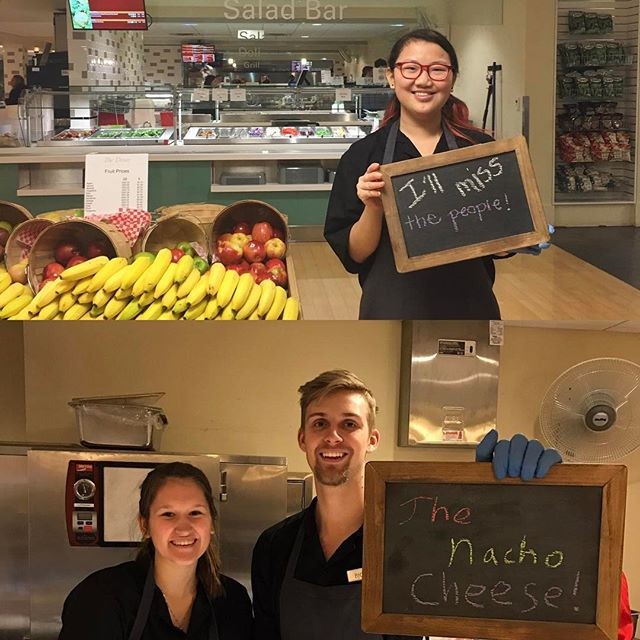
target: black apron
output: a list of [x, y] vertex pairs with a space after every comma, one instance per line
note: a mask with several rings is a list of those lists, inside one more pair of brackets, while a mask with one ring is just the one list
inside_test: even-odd
[[[136, 616], [132, 630], [129, 636], [128, 640], [141, 640], [143, 634], [147, 623], [153, 599], [155, 587], [153, 562], [152, 562], [147, 573], [141, 601]], [[212, 618], [209, 630], [209, 640], [219, 640], [217, 626], [213, 607], [211, 607], [211, 612]]]
[[320, 586], [295, 579], [294, 575], [304, 536], [304, 523], [301, 523], [288, 561], [284, 579], [280, 591], [280, 640], [382, 640], [382, 635], [365, 633], [361, 629], [361, 582], [355, 582], [344, 585], [332, 586]]
[[[500, 319], [500, 312], [492, 289], [493, 281], [493, 264], [491, 260], [479, 258], [401, 274], [397, 272], [387, 225], [383, 219], [380, 242], [369, 262], [367, 271], [359, 277], [362, 293], [358, 319], [415, 319]], [[382, 164], [388, 164], [393, 162], [400, 121], [396, 120], [390, 125], [383, 156]], [[443, 135], [449, 150], [459, 149], [458, 141], [443, 121]]]

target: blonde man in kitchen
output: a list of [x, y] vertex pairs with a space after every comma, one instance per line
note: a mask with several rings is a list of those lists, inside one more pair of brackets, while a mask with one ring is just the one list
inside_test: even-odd
[[[397, 637], [363, 633], [360, 627], [360, 616], [364, 505], [364, 468], [367, 456], [377, 448], [381, 436], [376, 424], [377, 405], [373, 394], [355, 374], [344, 370], [325, 371], [300, 387], [301, 424], [298, 433], [298, 443], [313, 473], [317, 496], [308, 508], [280, 522], [263, 532], [255, 546], [252, 565], [252, 583], [256, 636], [257, 640], [324, 640], [337, 637], [347, 640], [393, 639]], [[526, 480], [544, 476], [550, 467], [562, 459], [556, 451], [544, 449], [541, 443], [520, 435], [498, 442], [498, 434], [492, 430], [477, 447], [476, 460], [493, 463], [495, 477], [519, 476]]]

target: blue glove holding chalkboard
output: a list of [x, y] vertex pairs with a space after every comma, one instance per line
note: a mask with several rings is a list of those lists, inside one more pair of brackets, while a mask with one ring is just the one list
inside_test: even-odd
[[485, 435], [476, 448], [476, 462], [492, 462], [495, 477], [499, 480], [509, 477], [519, 477], [523, 480], [530, 480], [535, 477], [540, 478], [544, 477], [553, 465], [562, 462], [562, 458], [556, 449], [545, 449], [541, 442], [534, 439], [529, 441], [523, 434], [517, 434], [509, 440], [498, 440], [498, 432], [494, 428]]
[[[533, 246], [514, 250], [513, 253], [520, 253], [537, 256], [540, 255], [543, 250], [550, 247], [550, 242], [543, 242]], [[550, 235], [554, 234], [555, 230], [552, 224], [548, 224], [548, 231]]]

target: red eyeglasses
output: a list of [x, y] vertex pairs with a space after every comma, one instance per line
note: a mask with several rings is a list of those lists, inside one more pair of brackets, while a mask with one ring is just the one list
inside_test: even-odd
[[417, 79], [424, 70], [432, 80], [438, 81], [442, 81], [447, 79], [452, 70], [452, 66], [441, 63], [436, 63], [425, 65], [412, 61], [405, 62], [396, 62], [394, 66], [400, 69], [402, 76], [407, 79]]

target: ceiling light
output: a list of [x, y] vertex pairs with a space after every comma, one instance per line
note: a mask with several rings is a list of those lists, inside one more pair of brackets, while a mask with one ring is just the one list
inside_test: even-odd
[[402, 27], [405, 25], [400, 23], [401, 24], [392, 24], [389, 26], [396, 27]]
[[232, 58], [228, 58], [227, 60], [228, 64], [234, 64], [234, 59]]
[[308, 38], [311, 36], [307, 35], [302, 35], [299, 37], [304, 38]]
[[312, 23], [312, 26], [322, 26], [322, 23]]

